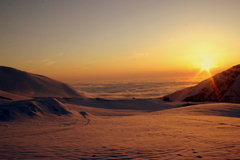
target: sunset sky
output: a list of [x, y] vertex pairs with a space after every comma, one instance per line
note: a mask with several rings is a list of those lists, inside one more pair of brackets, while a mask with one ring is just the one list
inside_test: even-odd
[[202, 61], [210, 61], [217, 71], [221, 71], [239, 63], [240, 57], [240, 0], [234, 0], [121, 0], [40, 0], [14, 0], [0, 0], [0, 65], [12, 67], [31, 72], [48, 76], [63, 81], [68, 81], [86, 79], [137, 77], [165, 76], [196, 74], [201, 68], [199, 64], [205, 63]]

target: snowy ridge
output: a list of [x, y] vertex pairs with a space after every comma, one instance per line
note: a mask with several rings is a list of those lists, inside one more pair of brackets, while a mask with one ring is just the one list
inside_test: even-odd
[[225, 102], [240, 103], [240, 78], [239, 73], [240, 75], [240, 65], [236, 65], [225, 71], [209, 78], [201, 82], [195, 86], [183, 89], [167, 96], [171, 99], [169, 100], [178, 101], [182, 101], [203, 102]]
[[0, 66], [0, 90], [14, 94], [15, 94], [28, 97], [77, 97], [81, 98], [85, 97], [85, 95], [72, 88], [72, 87], [67, 84], [57, 81], [47, 77], [30, 73], [22, 71], [12, 68], [8, 67]]

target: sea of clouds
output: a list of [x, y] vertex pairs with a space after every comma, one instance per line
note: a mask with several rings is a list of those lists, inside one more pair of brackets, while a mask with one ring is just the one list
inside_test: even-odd
[[76, 89], [86, 92], [89, 96], [97, 98], [112, 99], [134, 99], [132, 98], [141, 99], [154, 98], [158, 98], [184, 88], [192, 86], [196, 84], [202, 80], [201, 78], [196, 79], [196, 77], [194, 80], [190, 78], [166, 78], [162, 79], [158, 78], [153, 78], [155, 79], [145, 79], [123, 80], [113, 80], [97, 81], [79, 82], [71, 85]]

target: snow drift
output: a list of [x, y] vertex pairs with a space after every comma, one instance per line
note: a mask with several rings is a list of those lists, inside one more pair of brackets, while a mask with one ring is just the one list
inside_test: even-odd
[[215, 75], [201, 82], [195, 86], [186, 88], [169, 95], [165, 96], [174, 101], [182, 101], [203, 102], [223, 102], [240, 103], [240, 75], [239, 77], [240, 71], [240, 65], [236, 65], [225, 71], [221, 73]]
[[47, 115], [59, 115], [57, 116], [63, 115], [72, 114], [72, 113], [65, 104], [62, 103], [57, 100], [58, 99], [52, 98], [37, 98], [35, 99], [22, 101], [18, 101], [14, 102], [0, 104], [0, 121], [6, 121], [13, 120], [21, 116], [25, 116], [29, 117]]
[[0, 66], [0, 90], [11, 93], [16, 94], [23, 96], [30, 97], [75, 97], [84, 98], [85, 96], [84, 94], [74, 89], [70, 86], [69, 85], [52, 79], [47, 77], [30, 73], [22, 71], [12, 68], [8, 67]]

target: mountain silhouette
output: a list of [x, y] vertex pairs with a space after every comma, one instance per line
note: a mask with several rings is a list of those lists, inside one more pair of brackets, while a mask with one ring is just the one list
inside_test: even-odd
[[240, 71], [240, 65], [237, 65], [230, 68], [203, 81], [192, 87], [189, 87], [179, 91], [177, 91], [169, 95], [165, 96], [174, 101], [181, 101], [202, 102], [225, 102], [240, 103], [240, 75], [239, 77]]

